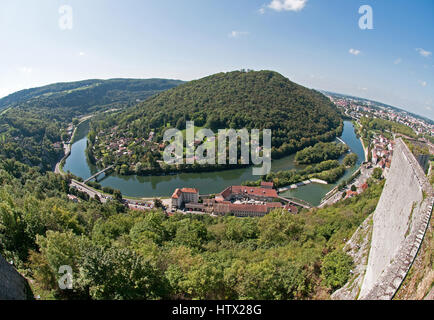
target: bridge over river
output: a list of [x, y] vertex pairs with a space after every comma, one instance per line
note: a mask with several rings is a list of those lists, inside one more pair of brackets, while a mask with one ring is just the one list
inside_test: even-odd
[[[252, 167], [229, 170], [208, 172], [186, 172], [173, 175], [153, 175], [149, 176], [125, 175], [115, 173], [108, 175], [102, 179], [103, 175], [98, 177], [99, 182], [102, 186], [120, 190], [125, 197], [138, 198], [170, 197], [176, 188], [189, 187], [197, 188], [203, 194], [217, 194], [229, 186], [239, 185], [247, 181], [256, 181], [259, 177], [252, 175]], [[63, 171], [70, 172], [76, 176], [85, 179], [92, 176], [96, 172], [100, 170], [89, 162], [86, 155], [87, 141], [87, 135], [89, 131], [89, 123], [85, 122], [78, 127], [72, 147], [70, 156], [66, 159]], [[314, 206], [319, 205], [322, 198], [336, 185], [332, 184], [327, 185], [314, 183], [282, 192], [281, 196], [289, 199], [293, 198], [302, 199]], [[355, 134], [353, 124], [349, 121], [345, 121], [344, 130], [342, 140], [346, 142], [353, 152], [359, 155], [357, 167], [365, 160], [364, 151], [360, 141]], [[294, 164], [295, 153], [272, 162], [272, 172], [291, 170], [301, 170], [306, 167]], [[350, 169], [342, 179], [346, 181], [352, 174], [354, 169]]]
[[313, 206], [309, 203], [306, 201], [299, 199], [291, 197], [287, 197], [287, 198], [280, 196], [278, 198], [284, 201], [289, 202], [307, 209], [313, 208]]
[[114, 168], [114, 165], [111, 165], [106, 168], [98, 172], [90, 177], [84, 181], [85, 184], [90, 181], [97, 178], [100, 175], [113, 168]]

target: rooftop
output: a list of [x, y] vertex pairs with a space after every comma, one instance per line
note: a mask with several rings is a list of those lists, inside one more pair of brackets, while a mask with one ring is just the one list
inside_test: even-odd
[[176, 189], [172, 196], [172, 198], [177, 199], [182, 195], [180, 194], [187, 193], [193, 193], [195, 194], [200, 192], [197, 189], [193, 188], [185, 188], [179, 189], [180, 188]]
[[237, 186], [233, 186], [224, 190], [221, 194], [224, 198], [226, 198], [232, 194], [233, 194], [262, 197], [273, 198], [277, 198], [278, 196], [277, 192], [273, 189], [269, 189], [258, 187]]

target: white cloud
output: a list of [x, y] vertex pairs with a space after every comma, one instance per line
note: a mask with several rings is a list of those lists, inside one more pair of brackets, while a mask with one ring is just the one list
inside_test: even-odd
[[305, 6], [307, 2], [307, 0], [272, 0], [272, 1], [268, 6], [269, 8], [274, 10], [277, 11], [298, 11], [302, 10]]
[[425, 81], [423, 81], [419, 80], [419, 84], [423, 87], [426, 87], [427, 86], [427, 82]]
[[79, 52], [78, 55], [81, 56], [85, 56], [85, 52]]
[[233, 31], [227, 35], [231, 38], [236, 38], [250, 34], [247, 32], [237, 31]]
[[403, 59], [399, 58], [395, 60], [394, 63], [396, 65], [400, 64], [401, 62], [402, 64], [402, 60]]
[[427, 58], [431, 56], [432, 54], [432, 52], [430, 52], [421, 48], [417, 48], [416, 51], [422, 56]]
[[18, 70], [22, 73], [25, 74], [29, 74], [33, 72], [33, 69], [32, 68], [23, 66], [24, 67], [20, 67]]
[[263, 7], [258, 10], [258, 11], [260, 14], [264, 14], [265, 12], [265, 8]]
[[351, 48], [349, 51], [349, 53], [356, 56], [360, 54], [362, 52], [359, 50]]

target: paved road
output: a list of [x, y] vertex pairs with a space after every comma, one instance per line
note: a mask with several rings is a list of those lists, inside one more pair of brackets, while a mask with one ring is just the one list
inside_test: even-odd
[[69, 157], [71, 150], [71, 144], [67, 144], [64, 150], [65, 152], [65, 154], [63, 158], [56, 164], [54, 172], [57, 174], [59, 174], [63, 175], [63, 173], [60, 168], [61, 162], [67, 158]]
[[354, 185], [359, 188], [360, 187], [365, 183], [367, 182], [368, 178], [372, 176], [373, 170], [374, 168], [367, 169], [365, 165], [361, 165], [361, 174], [351, 183], [344, 189], [335, 193], [335, 194], [328, 199], [319, 206], [319, 208], [323, 208], [327, 205], [331, 205], [336, 203], [342, 200], [342, 196], [344, 192], [348, 192], [350, 189], [352, 185]]
[[[108, 200], [112, 200], [112, 197], [90, 187], [83, 183], [76, 180], [72, 180], [70, 186], [74, 187], [78, 190], [87, 194], [94, 199], [97, 194], [102, 203], [106, 203]], [[128, 205], [130, 209], [140, 210], [144, 211], [146, 210], [150, 210], [154, 208], [154, 201], [153, 203], [154, 198], [140, 199], [130, 199], [124, 197], [124, 199]], [[165, 207], [169, 210], [171, 209], [171, 199], [160, 199]]]
[[96, 194], [99, 197], [102, 203], [106, 203], [111, 197], [109, 197], [102, 193], [89, 187], [86, 185], [78, 181], [74, 180], [72, 180], [70, 186], [75, 188], [80, 191], [88, 194], [91, 198], [95, 198]]

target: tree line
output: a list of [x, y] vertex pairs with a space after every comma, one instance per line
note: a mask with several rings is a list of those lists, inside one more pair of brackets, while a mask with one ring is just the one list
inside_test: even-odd
[[[262, 218], [241, 219], [229, 216], [215, 218], [208, 216], [178, 215], [168, 216], [158, 209], [147, 212], [130, 211], [119, 201], [114, 200], [104, 204], [79, 194], [80, 203], [69, 201], [66, 194], [73, 192], [69, 187], [69, 176], [63, 177], [51, 173], [41, 174], [39, 170], [12, 160], [1, 160], [0, 165], [0, 253], [28, 277], [35, 280], [32, 286], [34, 292], [45, 298], [68, 299], [312, 299], [322, 297], [343, 285], [349, 276], [353, 261], [341, 250], [345, 242], [369, 214], [373, 212], [382, 190], [382, 183], [371, 182], [368, 191], [356, 197], [324, 209], [303, 210], [297, 215], [276, 210]], [[74, 281], [74, 290], [60, 290], [58, 284], [61, 275], [57, 272], [62, 265], [72, 266]]]

